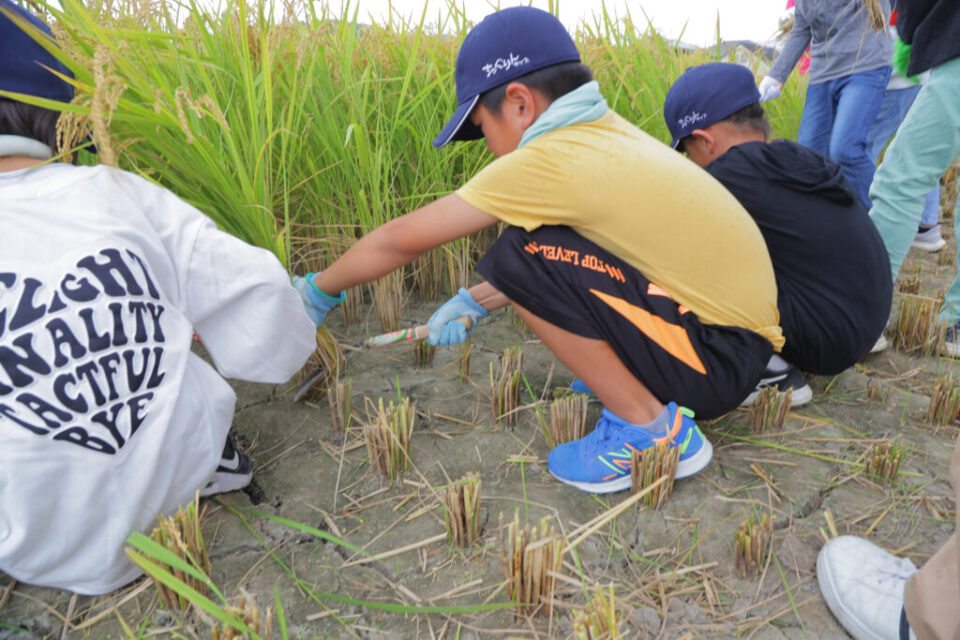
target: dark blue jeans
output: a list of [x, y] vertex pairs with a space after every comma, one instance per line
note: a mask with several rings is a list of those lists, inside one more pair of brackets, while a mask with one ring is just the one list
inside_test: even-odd
[[869, 190], [875, 171], [875, 164], [868, 152], [868, 137], [877, 117], [890, 75], [890, 67], [856, 73], [829, 81], [810, 85], [807, 90], [806, 99], [798, 134], [798, 142], [828, 157], [838, 163], [866, 208], [870, 208]]

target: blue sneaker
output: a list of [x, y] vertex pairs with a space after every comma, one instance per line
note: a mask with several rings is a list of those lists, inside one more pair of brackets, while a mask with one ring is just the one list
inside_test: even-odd
[[632, 450], [642, 451], [664, 441], [669, 441], [681, 451], [676, 478], [681, 479], [695, 474], [707, 467], [712, 458], [712, 446], [695, 423], [692, 412], [671, 402], [667, 406], [670, 428], [661, 436], [654, 436], [647, 431], [623, 420], [605, 408], [593, 431], [584, 438], [556, 446], [548, 456], [548, 469], [560, 481], [590, 493], [609, 493], [631, 488]]

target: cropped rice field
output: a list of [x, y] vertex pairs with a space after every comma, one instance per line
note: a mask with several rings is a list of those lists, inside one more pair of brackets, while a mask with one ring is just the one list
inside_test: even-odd
[[[820, 543], [842, 532], [865, 535], [921, 562], [950, 534], [955, 508], [943, 478], [956, 429], [956, 412], [928, 408], [927, 394], [946, 407], [960, 368], [954, 360], [897, 352], [874, 356], [839, 377], [810, 379], [817, 395], [812, 405], [782, 413], [778, 426], [758, 433], [743, 410], [703, 426], [717, 451], [712, 467], [696, 478], [678, 482], [657, 510], [643, 507], [643, 493], [593, 497], [558, 484], [546, 470], [552, 404], [571, 376], [510, 312], [494, 313], [463, 350], [439, 349], [428, 356], [399, 347], [366, 354], [348, 348], [373, 333], [424, 321], [440, 300], [471, 280], [471, 266], [496, 236], [491, 232], [452, 243], [350, 298], [319, 336], [339, 374], [338, 384], [300, 404], [292, 401], [296, 382], [278, 387], [236, 383], [238, 441], [255, 460], [255, 486], [180, 514], [186, 545], [171, 535], [130, 537], [131, 555], [166, 587], [145, 580], [102, 598], [80, 597], [0, 579], [0, 637], [129, 638], [410, 638], [843, 637], [818, 595], [813, 567]], [[452, 3], [444, 13], [372, 23], [349, 8], [337, 13], [321, 3], [243, 4], [232, 1], [215, 13], [194, 3], [63, 1], [62, 8], [46, 6], [79, 92], [62, 126], [65, 139], [92, 128], [100, 157], [81, 152], [82, 161], [115, 164], [165, 186], [210, 216], [224, 230], [276, 254], [292, 274], [321, 269], [368, 230], [457, 188], [491, 159], [481, 141], [435, 150], [430, 144], [455, 106], [453, 74], [457, 48], [471, 25]], [[646, 19], [598, 13], [573, 34], [612, 108], [664, 142], [668, 139], [661, 106], [670, 84], [686, 67], [727, 57], [722, 47], [684, 53], [646, 27]], [[778, 99], [766, 104], [776, 137], [796, 138], [806, 79], [793, 76]], [[915, 261], [928, 271], [920, 293], [931, 295], [952, 276], [951, 267], [928, 254]], [[506, 369], [505, 352], [518, 349], [508, 409], [498, 404], [493, 372]], [[896, 451], [895, 472], [879, 474], [870, 466], [878, 451]], [[763, 530], [743, 557], [742, 533]], [[386, 471], [378, 471], [375, 451], [385, 449]], [[367, 434], [384, 423], [379, 442]], [[600, 410], [590, 404], [587, 426]]]

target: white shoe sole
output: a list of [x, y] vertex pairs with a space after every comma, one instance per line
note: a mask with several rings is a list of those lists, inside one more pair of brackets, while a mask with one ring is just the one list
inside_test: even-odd
[[[632, 485], [631, 474], [626, 474], [608, 482], [594, 483], [576, 481], [563, 478], [557, 475], [551, 469], [551, 474], [559, 481], [588, 493], [601, 494], [612, 493], [630, 489]], [[678, 465], [675, 479], [679, 480], [692, 476], [706, 468], [712, 460], [713, 450], [710, 441], [703, 436], [703, 444], [697, 453], [682, 461]]]
[[946, 246], [946, 241], [941, 238], [937, 241], [921, 241], [915, 240], [911, 243], [911, 247], [920, 249], [927, 252], [938, 252]]
[[882, 333], [876, 342], [871, 348], [868, 353], [870, 354], [874, 354], [882, 352], [889, 348], [889, 342]]
[[[802, 387], [792, 389], [791, 398], [791, 407], [801, 406], [811, 401], [813, 396], [811, 387], [807, 384]], [[740, 406], [752, 406], [760, 392], [759, 390], [756, 390], [740, 403]]]

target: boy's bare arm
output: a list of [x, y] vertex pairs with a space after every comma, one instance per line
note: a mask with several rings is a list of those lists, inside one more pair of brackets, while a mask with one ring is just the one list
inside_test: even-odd
[[498, 222], [497, 218], [474, 207], [455, 194], [450, 194], [412, 212], [384, 224], [365, 235], [325, 270], [314, 278], [314, 282], [321, 291], [333, 296], [350, 287], [377, 279], [408, 263], [425, 252], [447, 242], [489, 227]]
[[472, 287], [468, 290], [472, 298], [481, 306], [488, 311], [493, 311], [510, 304], [510, 300], [501, 292], [495, 288], [488, 282], [484, 282]]

